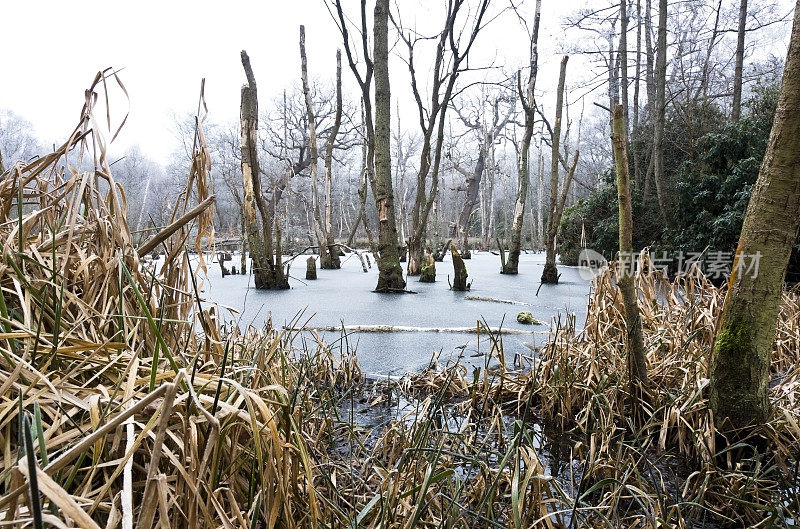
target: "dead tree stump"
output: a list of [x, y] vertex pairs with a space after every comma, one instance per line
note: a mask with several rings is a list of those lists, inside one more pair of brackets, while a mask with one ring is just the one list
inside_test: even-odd
[[429, 248], [424, 255], [422, 264], [420, 274], [419, 282], [431, 283], [436, 281], [436, 275], [435, 262]]
[[460, 291], [469, 291], [472, 283], [467, 283], [468, 274], [463, 260], [459, 253], [454, 246], [451, 246], [451, 252], [454, 270], [454, 280], [451, 286], [451, 290]]
[[316, 261], [314, 257], [308, 257], [307, 261], [306, 280], [316, 280], [317, 276]]

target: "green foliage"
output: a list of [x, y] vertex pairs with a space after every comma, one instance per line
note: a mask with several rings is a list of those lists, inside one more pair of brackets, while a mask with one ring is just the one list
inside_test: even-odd
[[[662, 221], [652, 184], [648, 196], [644, 197], [644, 189], [634, 189], [634, 249], [640, 249], [647, 246], [662, 250], [699, 252], [706, 248], [731, 252], [735, 250], [752, 188], [756, 180], [766, 148], [777, 102], [779, 84], [755, 86], [752, 97], [745, 103], [746, 115], [737, 123], [724, 123], [719, 108], [708, 106], [693, 113], [684, 108], [671, 109], [666, 124], [667, 145], [665, 155], [667, 162], [667, 223]], [[586, 246], [611, 259], [618, 248], [618, 220], [617, 199], [613, 173], [610, 169], [599, 188], [589, 197], [566, 209], [559, 230], [561, 263], [575, 265], [581, 248], [581, 237], [584, 232]], [[647, 142], [634, 141], [633, 149], [638, 149], [642, 160], [647, 160]], [[703, 130], [707, 131], [698, 138], [695, 134]], [[700, 114], [706, 119], [697, 120]]]
[[728, 124], [718, 131], [708, 133], [698, 141], [699, 159], [695, 162], [686, 162], [679, 173], [675, 188], [673, 228], [666, 235], [668, 244], [677, 250], [699, 251], [707, 247], [717, 250], [735, 251], [752, 188], [758, 176], [759, 168], [765, 152], [777, 100], [777, 86], [760, 89], [748, 103], [749, 111], [746, 117], [737, 123]]

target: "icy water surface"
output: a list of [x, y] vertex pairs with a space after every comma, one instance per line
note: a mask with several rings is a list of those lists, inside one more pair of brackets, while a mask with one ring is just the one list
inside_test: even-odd
[[[305, 255], [294, 260], [291, 270], [290, 291], [259, 291], [252, 288], [252, 276], [222, 276], [217, 263], [209, 263], [209, 279], [204, 291], [212, 300], [237, 312], [231, 317], [242, 326], [250, 325], [261, 326], [270, 315], [276, 326], [291, 324], [300, 312], [309, 327], [388, 325], [428, 329], [424, 331], [348, 333], [349, 346], [356, 347], [361, 368], [368, 374], [399, 375], [426, 367], [433, 353], [438, 352], [442, 362], [455, 357], [464, 345], [464, 357], [467, 364], [483, 364], [483, 356], [490, 346], [485, 336], [479, 341], [474, 334], [430, 331], [434, 329], [473, 327], [482, 319], [490, 326], [522, 330], [525, 334], [503, 335], [505, 357], [510, 361], [515, 353], [530, 354], [530, 345], [541, 345], [553, 319], [574, 313], [579, 327], [585, 319], [590, 283], [579, 276], [577, 269], [560, 266], [561, 279], [559, 285], [543, 285], [536, 297], [545, 254], [521, 255], [520, 274], [516, 276], [500, 275], [500, 257], [483, 251], [465, 261], [473, 289], [466, 293], [449, 291], [447, 276], [454, 276], [450, 256], [437, 265], [437, 282], [432, 284], [419, 283], [416, 277], [409, 278], [408, 288], [418, 294], [377, 294], [372, 292], [377, 282], [377, 269], [374, 262], [368, 273], [363, 272], [357, 256], [350, 254], [344, 256], [342, 270], [318, 270], [317, 281], [305, 281]], [[516, 314], [522, 310], [531, 311], [533, 316], [548, 325], [523, 325], [516, 322]], [[529, 306], [464, 299], [473, 296], [518, 301]], [[342, 332], [322, 331], [327, 342], [339, 342]], [[235, 256], [228, 266], [239, 264], [239, 257]]]

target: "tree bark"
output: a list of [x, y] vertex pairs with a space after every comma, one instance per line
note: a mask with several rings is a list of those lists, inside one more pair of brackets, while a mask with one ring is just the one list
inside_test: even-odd
[[406, 285], [399, 259], [399, 247], [396, 227], [391, 168], [390, 124], [391, 116], [391, 104], [388, 59], [388, 34], [389, 0], [376, 0], [374, 15], [374, 53], [375, 93], [375, 183], [374, 187], [379, 224], [378, 243], [379, 254], [376, 258], [378, 264], [379, 276], [376, 292], [388, 292], [404, 290]]
[[738, 122], [741, 116], [741, 103], [743, 83], [743, 67], [747, 13], [747, 8], [748, 4], [747, 0], [741, 0], [739, 14], [737, 38], [737, 44], [735, 56], [735, 68], [733, 90], [732, 117], [732, 121]]
[[[725, 431], [758, 425], [768, 420], [770, 413], [768, 390], [770, 363], [786, 270], [800, 224], [800, 166], [797, 161], [797, 154], [800, 150], [800, 114], [796, 111], [800, 106], [800, 0], [796, 4], [792, 34], [777, 107], [768, 146], [747, 210], [729, 282], [729, 287], [715, 344], [712, 363], [710, 402], [718, 427]], [[756, 271], [747, 268], [757, 262]]]
[[458, 291], [469, 291], [472, 283], [467, 283], [467, 279], [468, 275], [464, 261], [455, 247], [456, 246], [451, 245], [451, 253], [454, 270], [454, 278], [453, 283], [451, 286], [451, 290]]
[[[243, 203], [248, 242], [252, 260], [252, 269], [256, 289], [289, 289], [288, 282], [284, 274], [280, 255], [273, 255], [272, 238], [272, 216], [261, 191], [260, 169], [257, 152], [258, 106], [257, 97], [257, 89], [249, 58], [246, 52], [242, 50], [241, 57], [248, 83], [242, 87], [240, 120], [241, 124], [241, 160], [244, 194]], [[256, 209], [261, 221], [256, 215]]]
[[664, 165], [664, 143], [666, 102], [665, 97], [666, 75], [666, 48], [667, 0], [659, 0], [659, 14], [655, 79], [656, 96], [654, 109], [656, 114], [653, 146], [654, 168], [654, 181], [656, 189], [657, 199], [663, 221], [667, 222], [668, 218], [665, 198], [664, 181], [665, 176]]
[[[530, 71], [525, 93], [523, 93], [521, 83], [521, 73], [518, 72], [518, 95], [522, 104], [525, 117], [525, 129], [519, 153], [518, 166], [518, 186], [511, 232], [511, 243], [507, 259], [501, 258], [501, 274], [518, 274], [522, 232], [524, 223], [526, 202], [530, 178], [529, 153], [535, 118], [535, 96], [534, 92], [538, 68], [538, 36], [541, 14], [541, 0], [536, 0], [533, 30], [531, 34], [529, 67]], [[502, 256], [502, 247], [499, 247], [500, 251]]]
[[628, 373], [631, 386], [632, 407], [638, 417], [639, 405], [644, 399], [648, 399], [649, 389], [646, 360], [646, 353], [641, 318], [634, 281], [634, 264], [636, 260], [632, 245], [633, 223], [629, 168], [625, 138], [625, 120], [623, 107], [619, 104], [614, 110], [612, 124], [612, 139], [617, 181], [619, 216], [619, 256], [616, 281], [621, 293], [623, 301], [627, 334], [627, 359]]
[[[632, 143], [640, 137], [640, 116], [639, 107], [640, 95], [641, 73], [641, 61], [642, 41], [641, 37], [642, 29], [642, 23], [641, 0], [636, 0], [637, 18], [636, 53], [636, 58], [633, 101]], [[643, 173], [641, 165], [641, 154], [639, 149], [633, 148], [634, 174], [634, 189], [637, 194], [641, 194], [643, 183]]]
[[325, 207], [324, 229], [326, 237], [326, 245], [327, 255], [331, 269], [341, 269], [340, 252], [338, 248], [333, 246], [335, 243], [332, 230], [332, 177], [333, 151], [336, 139], [338, 135], [342, 120], [343, 107], [342, 94], [341, 67], [341, 50], [337, 50], [336, 59], [336, 106], [334, 123], [327, 140], [325, 155], [325, 198], [326, 202]]
[[308, 78], [307, 57], [305, 43], [305, 27], [301, 24], [300, 33], [301, 79], [307, 118], [307, 124], [309, 135], [309, 151], [311, 182], [311, 213], [320, 259], [320, 268], [327, 269], [333, 268], [331, 253], [328, 243], [328, 234], [323, 223], [320, 209], [319, 190], [319, 151], [315, 117]]
[[[550, 195], [545, 245], [546, 251], [546, 259], [541, 278], [541, 283], [558, 284], [558, 273], [556, 265], [556, 241], [560, 218], [557, 212], [558, 202], [559, 176], [559, 153], [566, 71], [568, 56], [562, 57], [557, 92], [556, 112], [551, 141], [552, 150], [551, 156]], [[566, 198], [567, 184], [565, 181], [564, 195]]]
[[620, 0], [620, 20], [621, 24], [620, 29], [619, 54], [621, 78], [621, 101], [624, 111], [624, 116], [626, 127], [626, 144], [628, 140], [627, 134], [629, 119], [628, 82], [628, 63], [627, 44], [628, 20], [627, 4], [628, 0]]
[[243, 276], [247, 274], [247, 225], [245, 216], [243, 211], [241, 219], [241, 245], [240, 268], [240, 272]]

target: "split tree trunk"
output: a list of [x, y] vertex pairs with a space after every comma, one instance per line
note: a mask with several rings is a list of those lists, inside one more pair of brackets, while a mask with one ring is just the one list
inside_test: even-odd
[[540, 21], [541, 0], [536, 0], [534, 22], [530, 45], [530, 71], [526, 91], [522, 93], [521, 78], [521, 73], [518, 72], [518, 95], [523, 107], [525, 118], [525, 130], [519, 153], [518, 168], [518, 186], [511, 232], [511, 241], [508, 258], [504, 259], [502, 247], [498, 247], [501, 252], [501, 274], [517, 274], [518, 272], [522, 233], [524, 223], [526, 202], [530, 178], [529, 153], [535, 118], [535, 97], [534, 92], [538, 67], [538, 36]]
[[375, 177], [374, 189], [379, 223], [377, 262], [379, 271], [379, 276], [376, 292], [391, 292], [404, 290], [406, 285], [399, 259], [399, 247], [396, 227], [391, 168], [390, 124], [391, 116], [391, 104], [388, 59], [388, 34], [389, 0], [376, 0], [374, 15], [374, 55], [375, 93]]
[[800, 166], [796, 158], [800, 149], [800, 80], [800, 1], [798, 1], [782, 85], [768, 146], [748, 207], [736, 253], [721, 321], [715, 344], [711, 373], [710, 404], [719, 427], [724, 431], [758, 425], [768, 420], [770, 413], [768, 394], [770, 363], [786, 270], [800, 224]]
[[627, 359], [628, 373], [631, 386], [632, 407], [637, 417], [640, 403], [649, 398], [649, 382], [647, 373], [646, 356], [640, 311], [634, 281], [634, 266], [636, 259], [633, 251], [632, 242], [633, 223], [629, 168], [625, 137], [625, 118], [623, 105], [619, 105], [614, 108], [612, 124], [612, 141], [617, 180], [619, 216], [619, 257], [616, 281], [622, 295], [627, 333]]
[[735, 56], [735, 66], [733, 90], [732, 115], [732, 121], [738, 122], [741, 116], [741, 103], [743, 84], [743, 66], [747, 12], [748, 0], [741, 0], [739, 14], [737, 38], [737, 44]]
[[[255, 286], [258, 289], [289, 289], [288, 281], [284, 275], [280, 252], [276, 257], [273, 253], [272, 238], [273, 219], [262, 193], [257, 147], [258, 109], [256, 84], [247, 52], [241, 51], [241, 57], [247, 80], [241, 91], [241, 162], [244, 193], [243, 206], [247, 231], [247, 237], [251, 255]], [[257, 217], [256, 209], [261, 220]]]

